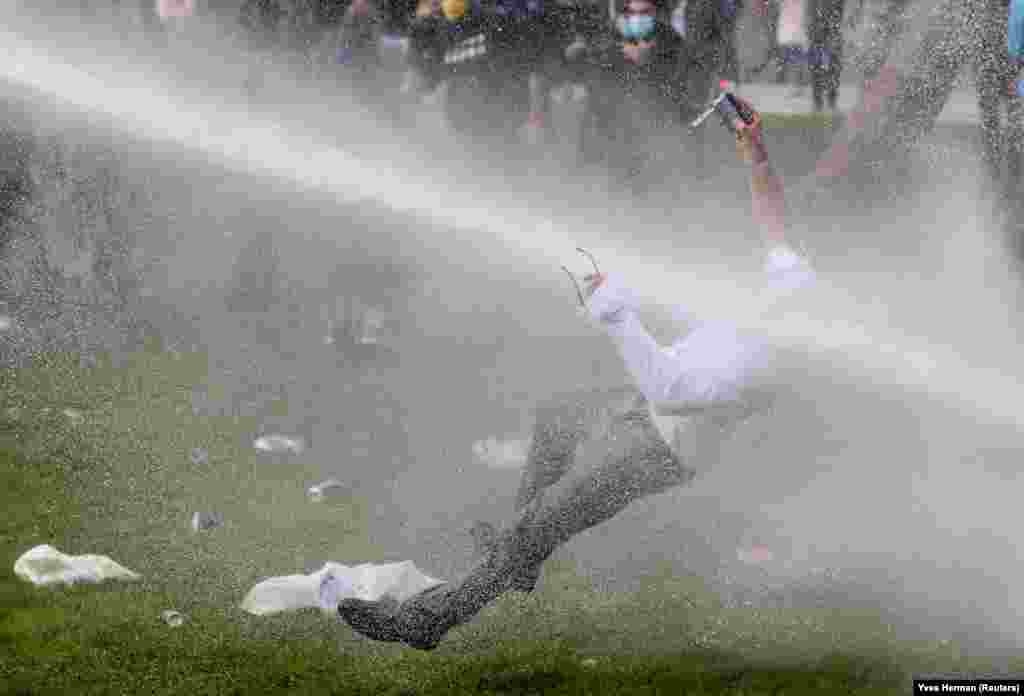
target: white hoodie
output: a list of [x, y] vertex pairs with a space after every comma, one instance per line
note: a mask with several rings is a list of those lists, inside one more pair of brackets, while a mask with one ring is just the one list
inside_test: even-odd
[[[740, 421], [765, 406], [764, 393], [757, 378], [771, 368], [772, 347], [762, 338], [742, 334], [734, 324], [720, 320], [699, 322], [684, 336], [667, 348], [659, 346], [638, 318], [638, 298], [617, 275], [610, 274], [590, 298], [588, 305], [591, 316], [603, 326], [613, 340], [637, 386], [646, 398], [655, 424], [679, 457], [699, 460], [692, 463], [701, 466]], [[813, 284], [816, 276], [807, 261], [787, 247], [780, 246], [770, 250], [764, 267], [769, 287], [777, 294], [787, 294]], [[686, 316], [685, 309], [677, 306], [674, 315]]]

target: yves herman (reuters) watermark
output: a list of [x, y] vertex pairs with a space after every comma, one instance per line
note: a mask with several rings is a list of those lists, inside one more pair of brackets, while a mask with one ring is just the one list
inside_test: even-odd
[[915, 679], [913, 683], [913, 694], [917, 695], [936, 694], [1018, 694], [1024, 693], [1024, 679], [933, 679]]

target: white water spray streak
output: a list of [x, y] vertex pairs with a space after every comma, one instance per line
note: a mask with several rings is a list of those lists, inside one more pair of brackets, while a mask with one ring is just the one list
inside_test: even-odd
[[[694, 310], [727, 314], [777, 340], [813, 352], [826, 351], [883, 384], [905, 386], [969, 405], [977, 418], [1002, 420], [1024, 427], [1018, 404], [1024, 393], [1017, 378], [1000, 369], [978, 367], [954, 347], [940, 346], [884, 327], [846, 321], [836, 317], [824, 289], [819, 294], [821, 312], [790, 317], [783, 321], [767, 321], [749, 306], [753, 289], [718, 269], [710, 271], [629, 253], [619, 246], [602, 248], [593, 231], [573, 229], [533, 214], [525, 207], [513, 208], [507, 198], [488, 202], [477, 192], [460, 197], [459, 206], [438, 207], [437, 201], [444, 194], [451, 200], [451, 181], [438, 184], [427, 167], [421, 175], [361, 160], [308, 134], [224, 104], [180, 98], [141, 75], [107, 69], [90, 70], [61, 59], [13, 33], [0, 31], [0, 40], [8, 49], [8, 59], [0, 62], [0, 79], [36, 90], [72, 107], [113, 120], [118, 127], [151, 140], [170, 142], [248, 172], [262, 172], [336, 196], [344, 202], [370, 200], [461, 231], [473, 232], [477, 243], [494, 243], [527, 254], [535, 268], [516, 267], [516, 273], [540, 270], [557, 278], [563, 251], [583, 242], [601, 258], [615, 259], [616, 268], [637, 281], [642, 296], [659, 304], [693, 297]], [[484, 231], [491, 240], [479, 239]]]

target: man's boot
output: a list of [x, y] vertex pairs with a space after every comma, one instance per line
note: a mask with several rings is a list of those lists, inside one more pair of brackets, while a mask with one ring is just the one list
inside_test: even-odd
[[543, 558], [535, 558], [524, 544], [524, 535], [514, 528], [503, 532], [489, 554], [458, 582], [439, 586], [414, 596], [399, 604], [389, 599], [374, 601], [347, 599], [338, 604], [338, 613], [354, 630], [372, 639], [387, 642], [400, 642], [420, 650], [430, 650], [436, 647], [450, 629], [471, 619], [482, 609], [509, 590], [532, 591], [539, 575]]

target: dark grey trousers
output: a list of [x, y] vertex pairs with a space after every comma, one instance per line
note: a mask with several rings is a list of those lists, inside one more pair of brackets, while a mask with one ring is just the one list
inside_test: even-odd
[[[505, 592], [515, 589], [530, 589], [538, 576], [541, 564], [561, 545], [574, 536], [614, 517], [634, 501], [692, 481], [695, 474], [672, 452], [651, 421], [643, 397], [633, 388], [579, 393], [552, 406], [539, 409], [519, 497], [520, 517], [498, 535], [493, 548], [464, 577], [406, 601], [396, 615], [403, 634], [438, 639], [452, 627], [466, 622]], [[563, 485], [543, 490], [576, 465], [585, 465], [586, 471], [562, 481]]]

